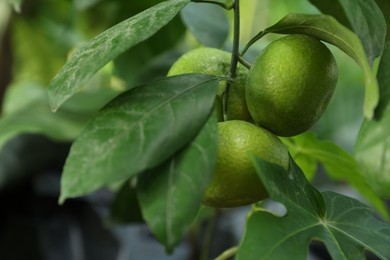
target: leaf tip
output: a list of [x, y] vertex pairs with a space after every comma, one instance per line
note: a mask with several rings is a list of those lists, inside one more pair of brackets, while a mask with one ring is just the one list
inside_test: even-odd
[[67, 196], [63, 194], [61, 194], [58, 200], [58, 204], [61, 205], [65, 204], [64, 203], [67, 198]]
[[55, 92], [53, 92], [49, 85], [48, 93], [49, 103], [50, 108], [52, 112], [56, 112], [61, 105], [65, 100], [59, 100], [58, 95], [57, 96]]

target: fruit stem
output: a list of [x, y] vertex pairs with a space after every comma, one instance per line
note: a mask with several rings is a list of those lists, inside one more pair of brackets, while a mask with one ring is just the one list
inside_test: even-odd
[[[239, 51], [240, 29], [240, 0], [236, 0], [232, 3], [232, 7], [234, 11], [234, 18], [233, 29], [234, 33], [233, 38], [233, 46], [231, 59], [230, 70], [230, 76], [234, 81], [234, 79], [237, 75], [236, 76], [237, 67], [239, 59]], [[223, 112], [225, 120], [228, 118], [226, 118], [227, 112], [227, 102], [230, 90], [231, 81], [228, 81], [224, 92], [223, 99]]]
[[225, 9], [227, 10], [231, 10], [233, 8], [234, 4], [235, 3], [233, 3], [229, 5], [219, 2], [215, 1], [207, 0], [192, 0], [192, 2], [203, 3], [207, 3], [214, 4], [220, 6]]
[[238, 59], [239, 63], [240, 63], [244, 66], [249, 69], [251, 68], [251, 64], [247, 61], [241, 56], [238, 56]]
[[232, 56], [231, 60], [230, 75], [233, 80], [236, 76], [237, 64], [238, 62], [239, 52], [240, 22], [240, 5], [239, 0], [235, 0], [233, 3], [234, 15], [234, 25], [233, 31], [234, 29], [233, 43]]

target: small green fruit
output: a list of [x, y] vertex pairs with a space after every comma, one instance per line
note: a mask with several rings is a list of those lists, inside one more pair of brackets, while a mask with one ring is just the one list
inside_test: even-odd
[[269, 130], [279, 136], [292, 136], [297, 135], [307, 130], [316, 123], [325, 110], [333, 94], [338, 78], [337, 64], [330, 50], [321, 42], [315, 38], [304, 35], [290, 35], [275, 41], [268, 45], [262, 54], [257, 57], [248, 74], [246, 86], [246, 99], [251, 116], [257, 124]]

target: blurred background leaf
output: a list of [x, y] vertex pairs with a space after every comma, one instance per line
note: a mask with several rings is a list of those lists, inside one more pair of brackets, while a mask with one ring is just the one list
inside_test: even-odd
[[339, 0], [326, 1], [320, 0], [309, 0], [315, 5], [325, 14], [329, 14], [336, 18], [340, 22], [354, 31], [359, 37], [363, 45], [370, 64], [372, 66], [375, 58], [379, 57], [382, 53], [384, 45], [386, 33], [386, 22], [380, 8], [376, 4], [375, 0], [357, 0], [353, 1]]
[[390, 124], [390, 104], [389, 106], [390, 94], [390, 41], [386, 45], [385, 51], [378, 68], [378, 80], [380, 85], [381, 95], [381, 99], [377, 111], [377, 117], [371, 120], [366, 120], [363, 125], [359, 133], [356, 143], [355, 152], [355, 156], [361, 167], [367, 181], [378, 194], [379, 195], [385, 198], [390, 198], [390, 152], [390, 134], [389, 130]]
[[365, 176], [358, 163], [353, 156], [332, 142], [317, 139], [313, 133], [308, 132], [297, 136], [289, 138], [283, 138], [283, 140], [287, 145], [293, 158], [302, 169], [304, 173], [308, 170], [309, 180], [313, 178], [313, 169], [316, 169], [317, 163], [322, 165], [331, 179], [338, 181], [344, 181], [353, 187], [385, 218], [389, 220], [389, 214], [387, 211], [386, 205], [372, 188], [366, 181]]
[[188, 30], [192, 32], [197, 40], [205, 46], [210, 47], [217, 48], [221, 48], [227, 39], [229, 32], [230, 28], [228, 19], [226, 14], [224, 10], [218, 6], [209, 4], [195, 3], [189, 3], [181, 12], [181, 17]]

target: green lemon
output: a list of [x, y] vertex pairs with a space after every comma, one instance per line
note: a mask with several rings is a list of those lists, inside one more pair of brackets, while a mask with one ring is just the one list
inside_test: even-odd
[[247, 76], [246, 91], [246, 100], [251, 116], [257, 124], [280, 136], [294, 136], [307, 130], [317, 122], [326, 108], [333, 94], [338, 78], [338, 71], [336, 62], [330, 50], [321, 42], [315, 38], [304, 35], [289, 35], [273, 42], [267, 46], [263, 53], [256, 58]]
[[269, 162], [277, 164], [286, 169], [289, 169], [289, 159], [288, 150], [278, 137], [267, 130], [256, 126], [248, 122], [237, 120], [232, 120], [218, 123], [219, 135], [216, 172], [213, 179], [206, 190], [203, 204], [207, 206], [220, 208], [241, 206], [253, 203], [268, 197], [268, 195], [256, 172], [251, 159], [252, 155], [257, 156]]
[[[213, 48], [202, 47], [195, 49], [188, 52], [182, 56], [173, 64], [168, 73], [168, 76], [190, 73], [198, 73], [207, 74], [224, 77], [223, 76], [228, 77], [230, 71], [231, 53]], [[248, 71], [244, 66], [238, 64], [237, 71], [237, 76], [231, 85], [227, 103], [227, 119], [230, 120], [236, 119], [241, 120], [252, 121], [246, 104], [245, 95], [245, 88], [246, 78]], [[226, 81], [221, 81], [219, 87], [216, 102], [216, 106], [219, 116], [220, 121], [223, 121], [222, 110], [222, 101], [221, 97], [226, 85]]]

